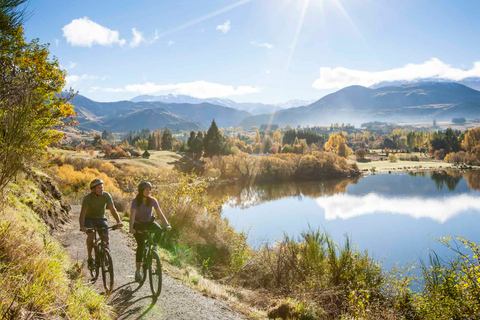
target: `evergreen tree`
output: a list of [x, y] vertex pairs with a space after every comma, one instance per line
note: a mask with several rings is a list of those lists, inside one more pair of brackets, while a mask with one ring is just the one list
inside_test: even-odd
[[157, 149], [155, 147], [155, 140], [154, 133], [153, 133], [149, 135], [148, 139], [148, 143], [147, 150], [153, 150]]
[[204, 146], [205, 156], [208, 157], [212, 157], [213, 155], [217, 155], [221, 153], [223, 145], [223, 137], [222, 137], [214, 120], [213, 120], [210, 127], [207, 132], [204, 139]]
[[191, 130], [190, 135], [187, 141], [187, 145], [189, 149], [191, 148], [193, 139], [197, 138], [196, 137], [195, 133], [196, 132], [192, 131]]
[[162, 140], [162, 150], [171, 150], [172, 148], [172, 144], [173, 140], [172, 135], [168, 127], [166, 127], [163, 133]]

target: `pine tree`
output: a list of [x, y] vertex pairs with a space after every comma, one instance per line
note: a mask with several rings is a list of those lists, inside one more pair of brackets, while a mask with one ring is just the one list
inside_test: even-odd
[[162, 150], [171, 150], [172, 148], [172, 141], [173, 139], [170, 130], [166, 127], [162, 137]]
[[222, 137], [214, 120], [213, 120], [211, 125], [206, 134], [204, 140], [204, 144], [205, 156], [208, 157], [212, 157], [213, 155], [217, 155], [221, 153], [222, 148], [223, 144], [223, 137]]

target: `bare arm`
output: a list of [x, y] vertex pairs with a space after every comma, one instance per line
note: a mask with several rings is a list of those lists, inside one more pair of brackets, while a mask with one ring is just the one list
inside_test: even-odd
[[113, 202], [107, 204], [107, 207], [110, 211], [113, 216], [117, 222], [118, 225], [123, 225], [123, 223], [121, 221], [117, 211], [113, 203]]
[[135, 231], [133, 227], [135, 219], [136, 213], [136, 209], [133, 209], [132, 207], [131, 211], [129, 225], [129, 232], [133, 234], [135, 234]]
[[84, 206], [82, 206], [79, 219], [80, 231], [86, 232], [84, 231], [86, 231], [85, 225], [84, 227], [85, 217], [87, 212], [87, 208]]
[[168, 221], [165, 216], [158, 205], [157, 207], [156, 205], [155, 209], [157, 213], [157, 216], [161, 216], [165, 225], [167, 226], [167, 227], [168, 232], [171, 228], [170, 223], [169, 225]]

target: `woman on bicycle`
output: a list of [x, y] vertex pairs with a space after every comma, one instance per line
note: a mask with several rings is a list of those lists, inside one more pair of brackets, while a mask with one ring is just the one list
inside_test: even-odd
[[[162, 229], [159, 224], [155, 222], [155, 218], [153, 214], [153, 207], [159, 216], [161, 216], [166, 226], [166, 230], [170, 231], [171, 227], [162, 211], [161, 210], [156, 199], [150, 196], [152, 186], [151, 182], [143, 181], [138, 185], [138, 193], [136, 197], [132, 202], [130, 220], [130, 228], [129, 232], [133, 234], [137, 243], [136, 256], [136, 264], [135, 281], [142, 281], [143, 277], [140, 271], [142, 263], [142, 257], [145, 246], [144, 241], [144, 234], [139, 234], [135, 231], [150, 230], [160, 230]], [[158, 243], [160, 238], [160, 233], [155, 234], [155, 243]]]

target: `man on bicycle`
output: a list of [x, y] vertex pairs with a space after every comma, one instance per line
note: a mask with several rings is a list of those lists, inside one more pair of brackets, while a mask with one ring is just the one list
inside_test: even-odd
[[[80, 227], [80, 231], [86, 232], [88, 228], [108, 228], [107, 219], [105, 215], [106, 208], [108, 208], [117, 222], [117, 227], [122, 227], [123, 225], [117, 212], [110, 194], [104, 191], [103, 182], [101, 179], [94, 179], [90, 184], [91, 193], [85, 196], [82, 202], [82, 206], [79, 221]], [[88, 268], [90, 269], [94, 267], [94, 261], [92, 257], [93, 243], [93, 234], [88, 232], [87, 237]], [[108, 230], [100, 231], [99, 234], [108, 244], [109, 240]]]

